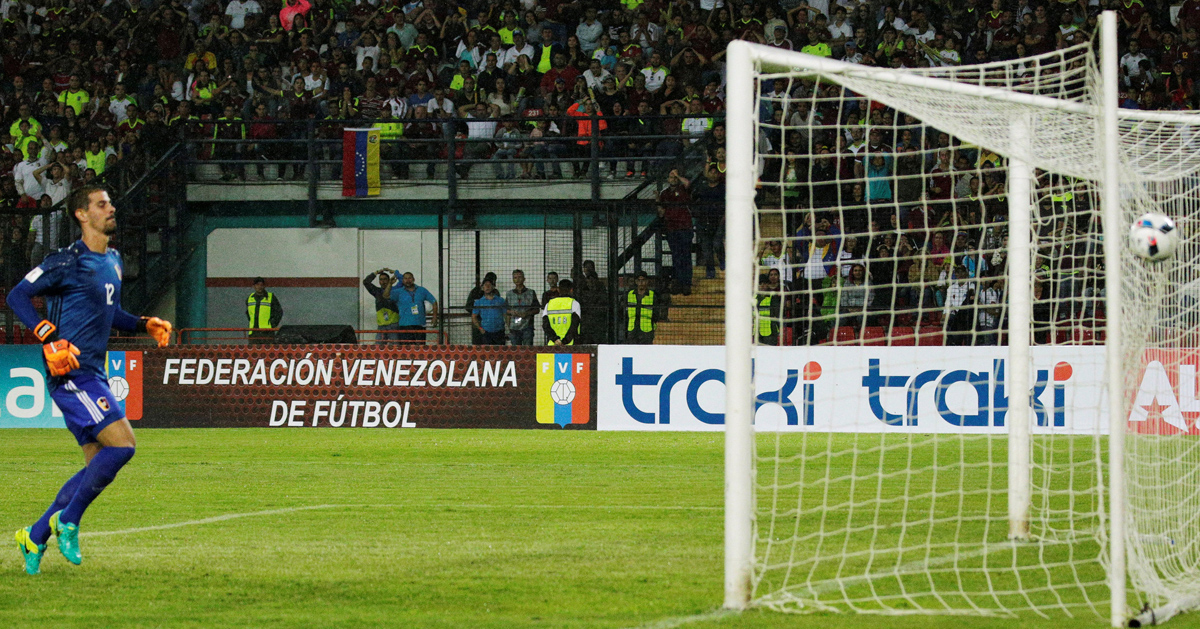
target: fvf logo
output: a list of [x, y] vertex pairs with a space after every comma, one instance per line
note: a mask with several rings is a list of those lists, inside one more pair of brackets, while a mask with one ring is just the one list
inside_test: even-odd
[[[927, 370], [914, 375], [881, 375], [880, 359], [868, 359], [868, 374], [862, 377], [862, 386], [867, 390], [870, 409], [876, 419], [890, 425], [918, 426], [918, 405], [921, 388], [934, 383], [934, 401], [938, 415], [951, 425], [972, 427], [1003, 426], [1008, 407], [1005, 377], [1005, 359], [994, 359], [992, 371], [973, 372], [965, 370]], [[1051, 370], [1037, 369], [1030, 404], [1036, 415], [1036, 426], [1065, 426], [1065, 382], [1071, 378], [1073, 371], [1070, 363], [1058, 362], [1053, 369], [1053, 385], [1051, 385]], [[965, 383], [975, 389], [977, 409], [975, 414], [958, 414], [950, 409], [947, 401], [949, 389], [956, 383]], [[905, 389], [905, 406], [902, 413], [893, 413], [884, 408], [882, 392], [890, 388]], [[1052, 388], [1052, 407], [1048, 410], [1043, 397], [1048, 388]]]
[[[1158, 359], [1147, 362], [1128, 418], [1128, 422], [1138, 422], [1131, 427], [1134, 431], [1155, 434], [1173, 434], [1177, 431], [1189, 433], [1192, 429], [1183, 413], [1200, 413], [1200, 401], [1196, 400], [1197, 383], [1196, 376], [1197, 366], [1190, 364], [1179, 364], [1173, 374]], [[1172, 380], [1171, 375], [1177, 375], [1178, 394], [1176, 398], [1176, 387]], [[1168, 430], [1164, 424], [1174, 427]]]
[[[697, 370], [688, 368], [676, 370], [667, 374], [634, 372], [633, 357], [623, 357], [621, 372], [615, 376], [615, 383], [621, 390], [622, 404], [629, 417], [643, 424], [670, 424], [672, 417], [671, 395], [675, 387], [682, 384], [686, 387], [685, 400], [689, 413], [696, 419], [709, 425], [723, 425], [726, 420], [722, 409], [716, 408], [716, 403], [710, 402], [711, 409], [701, 406], [700, 395], [701, 387], [706, 383], [717, 382], [724, 386], [725, 372], [720, 369]], [[787, 369], [784, 384], [777, 390], [759, 393], [756, 397], [755, 411], [770, 403], [780, 406], [785, 412], [787, 425], [799, 425], [802, 413], [805, 426], [814, 424], [815, 381], [821, 377], [822, 369], [817, 362], [811, 361], [803, 367], [802, 399], [799, 411], [791, 398], [800, 380], [800, 370]], [[658, 387], [657, 413], [652, 410], [645, 410], [636, 404], [635, 395], [636, 387]]]

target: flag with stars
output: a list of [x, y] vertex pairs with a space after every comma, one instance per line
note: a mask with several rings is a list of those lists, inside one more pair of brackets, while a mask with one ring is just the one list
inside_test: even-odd
[[380, 191], [380, 131], [376, 129], [345, 129], [343, 140], [343, 197], [362, 197], [378, 195]]

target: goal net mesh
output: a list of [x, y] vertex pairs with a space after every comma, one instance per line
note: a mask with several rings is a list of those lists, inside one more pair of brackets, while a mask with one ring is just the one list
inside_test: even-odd
[[[841, 64], [819, 72], [797, 55], [793, 64], [756, 67], [756, 256], [755, 376], [760, 393], [786, 381], [801, 356], [805, 411], [797, 422], [766, 408], [757, 414], [753, 604], [788, 611], [1074, 615], [1108, 614], [1107, 406], [1104, 364], [1106, 273], [1104, 243], [1126, 244], [1126, 233], [1103, 236], [1100, 191], [1102, 158], [1100, 71], [1092, 43], [1032, 58], [988, 65], [894, 70]], [[1122, 253], [1124, 409], [1130, 419], [1126, 442], [1129, 610], [1181, 601], [1200, 593], [1200, 453], [1196, 436], [1195, 357], [1200, 289], [1193, 273], [1200, 250], [1190, 237], [1200, 185], [1200, 119], [1181, 114], [1122, 112], [1120, 122], [1122, 225], [1150, 210], [1175, 217], [1183, 237], [1176, 258], [1156, 265]], [[1034, 168], [1030, 188], [1032, 503], [1029, 542], [1008, 540], [1008, 438], [1005, 424], [1009, 257], [1008, 165], [1015, 158]]]

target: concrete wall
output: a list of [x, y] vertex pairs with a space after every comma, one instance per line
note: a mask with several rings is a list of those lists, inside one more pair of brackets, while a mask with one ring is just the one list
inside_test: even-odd
[[206, 246], [206, 327], [242, 328], [247, 324], [245, 300], [253, 289], [252, 281], [255, 276], [264, 276], [268, 290], [276, 294], [284, 308], [283, 325], [347, 324], [362, 330], [375, 326], [374, 301], [360, 284], [363, 276], [382, 267], [412, 271], [420, 284], [428, 278], [428, 288], [436, 294], [437, 268], [436, 230], [361, 230], [354, 228], [221, 228], [208, 235]]

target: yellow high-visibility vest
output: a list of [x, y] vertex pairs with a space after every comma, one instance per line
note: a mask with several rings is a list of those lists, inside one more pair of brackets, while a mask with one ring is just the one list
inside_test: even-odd
[[[573, 311], [573, 305], [577, 302], [571, 297], [556, 297], [547, 304], [546, 311], [550, 326], [561, 342], [565, 337], [570, 328]], [[570, 343], [563, 343], [573, 345], [573, 341]]]
[[256, 293], [251, 293], [247, 300], [248, 312], [249, 320], [251, 328], [271, 328], [270, 322], [273, 299], [273, 293], [268, 292], [263, 300], [256, 300]]
[[654, 291], [651, 290], [639, 300], [636, 290], [630, 290], [627, 296], [628, 310], [628, 322], [627, 331], [634, 332], [636, 326], [641, 332], [648, 333], [653, 331], [653, 321]]
[[758, 305], [759, 321], [758, 332], [759, 336], [766, 337], [772, 335], [775, 323], [771, 317], [771, 308], [773, 300], [776, 296], [774, 295], [764, 295], [758, 298]]

